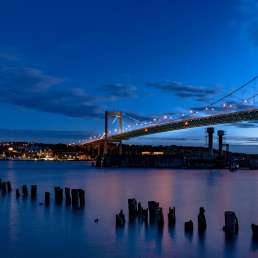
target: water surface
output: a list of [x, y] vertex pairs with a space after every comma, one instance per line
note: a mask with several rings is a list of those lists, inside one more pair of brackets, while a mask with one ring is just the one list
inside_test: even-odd
[[[225, 170], [192, 170], [154, 169], [100, 169], [92, 168], [88, 162], [40, 162], [2, 161], [0, 165], [0, 178], [11, 181], [14, 188], [19, 187], [23, 184], [38, 184], [38, 199], [34, 202], [22, 199], [16, 200], [14, 190], [10, 196], [0, 197], [0, 244], [1, 256], [6, 258], [53, 257], [71, 258], [76, 257], [177, 257], [217, 257], [258, 257], [258, 244], [252, 241], [250, 223], [258, 223], [258, 171], [239, 171], [235, 173], [231, 173]], [[146, 208], [148, 200], [157, 200], [163, 208], [165, 216], [165, 225], [162, 231], [152, 227], [146, 227], [140, 223], [128, 225], [122, 230], [116, 230], [115, 223], [115, 213], [122, 209], [127, 213], [127, 198], [137, 198]], [[86, 190], [86, 208], [82, 211], [77, 211], [64, 207], [58, 207], [52, 202], [49, 208], [38, 205], [43, 199], [44, 191], [51, 191], [52, 196], [54, 186], [77, 188], [82, 188]], [[184, 234], [183, 222], [191, 218], [196, 225], [199, 206], [205, 206], [208, 227], [205, 236], [200, 237], [196, 231], [191, 237]], [[224, 210], [232, 210], [236, 212], [240, 225], [240, 231], [238, 237], [231, 241], [226, 241], [222, 229], [224, 222]], [[175, 206], [177, 218], [175, 230], [169, 230], [167, 226], [167, 212], [169, 206]], [[98, 224], [93, 222], [97, 216], [100, 220]]]

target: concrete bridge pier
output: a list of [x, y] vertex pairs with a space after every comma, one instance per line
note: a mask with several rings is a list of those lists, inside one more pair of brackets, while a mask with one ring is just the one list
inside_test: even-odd
[[209, 153], [210, 157], [213, 157], [213, 137], [214, 129], [213, 127], [209, 127], [207, 128], [208, 138], [208, 145]]

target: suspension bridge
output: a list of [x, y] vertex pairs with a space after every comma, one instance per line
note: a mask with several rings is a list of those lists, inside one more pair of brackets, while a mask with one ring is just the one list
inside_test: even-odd
[[[204, 107], [192, 108], [185, 112], [171, 113], [145, 118], [130, 113], [122, 112], [105, 112], [105, 129], [103, 133], [97, 136], [93, 136], [81, 143], [84, 144], [91, 144], [91, 145], [103, 143], [107, 145], [108, 142], [119, 142], [133, 138], [153, 134], [171, 131], [175, 131], [185, 129], [206, 126], [258, 120], [258, 107], [256, 104], [256, 98], [258, 95], [258, 91], [255, 89], [258, 83], [258, 75], [240, 86], [232, 90], [217, 100]], [[111, 125], [117, 123], [119, 126], [111, 130], [109, 122], [110, 118], [113, 119]], [[250, 93], [250, 88], [251, 86], [254, 92]]]

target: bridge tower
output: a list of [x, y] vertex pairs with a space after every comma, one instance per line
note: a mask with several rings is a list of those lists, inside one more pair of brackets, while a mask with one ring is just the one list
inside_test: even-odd
[[223, 153], [223, 138], [224, 134], [225, 134], [223, 130], [218, 130], [217, 134], [218, 136], [218, 144], [219, 156], [222, 157]]
[[[104, 155], [107, 155], [108, 153], [108, 142], [109, 130], [108, 121], [110, 117], [114, 117], [118, 119], [119, 127], [118, 133], [122, 133], [122, 112], [113, 112], [105, 111], [105, 125], [104, 142]], [[122, 154], [122, 141], [120, 141], [119, 144], [119, 154]]]
[[214, 129], [213, 127], [209, 127], [207, 128], [208, 138], [208, 146], [210, 157], [214, 156], [213, 155], [213, 139]]

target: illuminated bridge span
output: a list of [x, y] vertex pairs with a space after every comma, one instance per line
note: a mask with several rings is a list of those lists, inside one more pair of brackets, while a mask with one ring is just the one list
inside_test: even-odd
[[[222, 124], [226, 124], [247, 121], [258, 120], [258, 107], [255, 100], [258, 95], [258, 92], [253, 92], [250, 97], [250, 93], [247, 89], [247, 86], [257, 84], [258, 76], [257, 76], [210, 104], [202, 108], [191, 109], [183, 113], [172, 113], [163, 115], [160, 117], [158, 116], [143, 120], [134, 115], [123, 112], [105, 112], [105, 131], [101, 135], [92, 137], [81, 143], [84, 144], [94, 144], [112, 142], [119, 142], [133, 138], [152, 134], [198, 127]], [[113, 130], [110, 130], [109, 125], [109, 117], [113, 118], [112, 124], [117, 121], [119, 126]], [[127, 123], [129, 119], [132, 123]]]
[[212, 125], [223, 124], [238, 122], [245, 121], [258, 120], [258, 109], [253, 109], [255, 110], [242, 111], [229, 113], [205, 117], [188, 119], [176, 122], [171, 122], [164, 124], [152, 126], [147, 127], [113, 135], [109, 137], [110, 140], [115, 141], [126, 140], [131, 138], [136, 137], [169, 131], [173, 131], [190, 128], [206, 126]]

